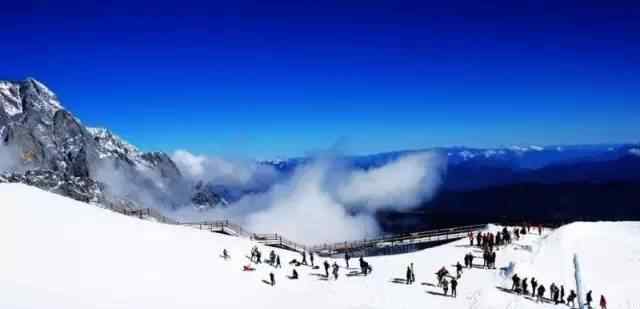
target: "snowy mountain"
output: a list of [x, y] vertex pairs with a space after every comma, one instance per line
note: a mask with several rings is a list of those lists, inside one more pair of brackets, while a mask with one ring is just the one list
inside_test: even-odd
[[[548, 301], [550, 283], [564, 286], [566, 294], [576, 289], [574, 255], [578, 256], [582, 293], [592, 290], [596, 306], [601, 294], [606, 296], [609, 308], [632, 308], [640, 302], [637, 286], [640, 258], [640, 245], [637, 240], [640, 229], [639, 222], [577, 222], [553, 230], [545, 229], [542, 235], [530, 233], [497, 251], [496, 269], [483, 269], [480, 249], [470, 247], [466, 239], [411, 253], [364, 258], [372, 266], [373, 272], [366, 276], [359, 275], [358, 265], [347, 268], [343, 259], [315, 259], [317, 265], [326, 261], [340, 265], [338, 280], [325, 278], [323, 270], [306, 266], [294, 267], [286, 262], [301, 258], [298, 253], [264, 246], [248, 239], [223, 235], [181, 226], [155, 223], [121, 215], [20, 184], [0, 184], [3, 205], [0, 209], [0, 241], [3, 245], [0, 282], [0, 308], [126, 309], [131, 308], [182, 309], [201, 308], [344, 308], [400, 308], [547, 309], [564, 307]], [[469, 252], [475, 256], [474, 267], [464, 269], [458, 282], [458, 297], [444, 296], [436, 283], [435, 272], [443, 266], [455, 274], [453, 265]], [[531, 297], [511, 292], [513, 274], [529, 280], [533, 277], [547, 288], [544, 302], [538, 303]], [[272, 250], [282, 258], [283, 268], [274, 268], [266, 264], [251, 264], [245, 256], [256, 245], [265, 255]], [[405, 270], [413, 262], [416, 284], [404, 284]], [[275, 275], [276, 286], [265, 284], [271, 272]], [[228, 261], [220, 258], [224, 248], [232, 256]], [[300, 279], [287, 279], [295, 267]], [[490, 225], [486, 231], [495, 232], [502, 227]], [[256, 271], [241, 271], [249, 263]]]
[[[127, 198], [140, 204], [152, 202], [148, 198], [142, 199], [136, 191], [150, 191], [145, 195], [154, 197], [153, 202], [166, 201], [169, 206], [174, 207], [189, 203], [189, 197], [183, 196], [190, 191], [197, 195], [198, 190], [185, 182], [178, 168], [167, 154], [159, 152], [143, 152], [106, 129], [85, 127], [80, 121], [64, 108], [56, 94], [39, 81], [30, 78], [23, 81], [0, 81], [0, 146], [5, 153], [4, 164], [0, 166], [6, 171], [19, 173], [31, 170], [41, 170], [39, 178], [52, 177], [48, 182], [54, 183], [56, 179], [77, 177], [106, 183], [106, 194], [116, 199]], [[218, 197], [208, 194], [206, 199], [197, 199], [208, 205], [215, 205]], [[120, 184], [125, 180], [133, 185], [126, 186]]]

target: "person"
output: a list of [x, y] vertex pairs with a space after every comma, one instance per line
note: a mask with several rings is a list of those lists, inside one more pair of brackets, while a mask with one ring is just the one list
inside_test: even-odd
[[532, 297], [535, 297], [537, 289], [536, 291], [536, 289], [538, 284], [534, 276], [531, 280], [532, 291], [531, 294]]
[[[413, 261], [410, 265], [411, 275], [411, 283], [414, 283], [415, 281], [415, 275]], [[367, 263], [367, 267], [368, 269], [368, 265]]]
[[552, 283], [551, 290], [552, 295], [551, 295], [554, 303], [556, 306], [559, 302], [559, 288], [554, 284], [556, 283]]
[[281, 268], [282, 267], [281, 264], [280, 256], [278, 254], [276, 257], [276, 263], [275, 267], [277, 268]]
[[474, 267], [473, 266], [473, 263], [474, 257], [472, 253], [470, 251], [469, 256], [469, 260], [470, 268]]
[[591, 302], [593, 301], [592, 296], [592, 292], [590, 289], [586, 296], [586, 299], [588, 307], [591, 308]]
[[336, 280], [338, 279], [338, 275], [339, 267], [337, 263], [335, 262], [334, 261], [333, 267], [333, 271], [334, 279]]
[[325, 277], [328, 278], [329, 276], [329, 265], [328, 261], [325, 260], [324, 263], [325, 273]]
[[474, 238], [473, 236], [473, 232], [469, 232], [468, 235], [469, 240], [470, 242], [470, 246], [473, 247]]
[[451, 292], [453, 297], [456, 297], [457, 295], [457, 285], [458, 283], [456, 279], [454, 277], [451, 281]]
[[565, 298], [565, 292], [564, 287], [565, 286], [561, 285], [560, 290], [560, 301], [561, 303], [565, 303], [564, 296]]
[[406, 284], [410, 284], [412, 283], [411, 276], [412, 278], [411, 270], [410, 266], [407, 266], [406, 275]]
[[607, 309], [607, 303], [605, 298], [604, 295], [601, 295], [600, 301], [600, 305], [601, 309]]
[[448, 272], [444, 266], [436, 273], [438, 282], [438, 286], [441, 286], [443, 282], [444, 277], [448, 274]]
[[292, 276], [289, 278], [293, 280], [298, 279], [298, 273], [296, 269], [294, 268], [293, 267]]
[[456, 265], [457, 274], [457, 278], [460, 278], [463, 270], [462, 266], [458, 261]]
[[226, 260], [230, 258], [230, 257], [226, 249], [223, 249], [223, 253], [222, 256], [224, 260]]
[[496, 257], [496, 253], [494, 250], [491, 254], [491, 264], [493, 269], [497, 268], [495, 267]]
[[256, 250], [256, 262], [257, 264], [261, 264], [262, 263], [261, 260], [261, 252], [258, 250]]
[[517, 274], [514, 274], [512, 278], [512, 290], [516, 292], [516, 293], [520, 293], [520, 279]]
[[269, 255], [269, 259], [268, 264], [273, 265], [275, 265], [276, 261], [276, 255], [274, 251], [272, 250], [271, 250]]
[[309, 253], [310, 259], [310, 260], [312, 268], [314, 267], [314, 253], [312, 252]]
[[522, 294], [526, 295], [530, 294], [528, 292], [528, 281], [527, 283], [528, 278], [524, 278], [522, 281], [521, 285], [522, 287]]
[[[345, 252], [345, 256], [344, 257], [346, 265], [346, 268], [350, 268], [349, 265], [349, 263], [350, 257], [348, 252]], [[361, 258], [362, 260], [362, 257]]]
[[544, 301], [543, 297], [544, 298], [545, 289], [543, 285], [541, 283], [538, 288], [536, 302], [542, 302]]
[[301, 253], [302, 257], [302, 262], [300, 262], [304, 265], [307, 265], [307, 258], [306, 251], [302, 251]]
[[243, 267], [243, 271], [254, 271], [255, 269], [256, 268], [252, 268], [251, 265], [252, 264], [247, 264], [249, 265], [244, 265]]
[[274, 286], [275, 284], [275, 277], [273, 273], [271, 271], [270, 276], [270, 282], [271, 286]]
[[577, 296], [574, 290], [571, 290], [569, 296], [568, 294], [567, 302], [567, 306], [571, 305], [570, 306], [570, 308], [573, 308], [575, 305], [575, 300]]
[[442, 286], [445, 297], [448, 293], [448, 282], [445, 277], [442, 281]]

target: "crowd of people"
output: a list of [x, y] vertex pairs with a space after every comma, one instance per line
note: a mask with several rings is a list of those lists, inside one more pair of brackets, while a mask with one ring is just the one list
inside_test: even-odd
[[[483, 269], [496, 269], [496, 251], [502, 247], [510, 244], [515, 240], [519, 240], [521, 236], [531, 232], [532, 225], [524, 225], [510, 230], [505, 227], [496, 233], [486, 232], [469, 233], [468, 236], [471, 248], [476, 246], [483, 251]], [[550, 302], [556, 304], [564, 304], [573, 309], [576, 305], [577, 293], [571, 289], [567, 296], [564, 285], [549, 284], [549, 298], [544, 297], [548, 289], [534, 277], [528, 278], [521, 278], [517, 273], [511, 277], [512, 281], [511, 291], [516, 294], [532, 297], [537, 302]], [[458, 261], [455, 266], [457, 275], [451, 276], [445, 265], [436, 272], [437, 286], [443, 289], [443, 295], [456, 297], [458, 284], [463, 272], [463, 266]], [[292, 273], [288, 278], [296, 281], [299, 277], [296, 267], [303, 266], [309, 266], [315, 269], [321, 268], [315, 265], [315, 257], [313, 252], [301, 251], [300, 256], [301, 260], [293, 259], [288, 263], [293, 266]], [[338, 280], [340, 267], [335, 260], [331, 265], [328, 260], [324, 260], [324, 277], [328, 280], [331, 274], [334, 280]], [[269, 254], [269, 259], [265, 262], [275, 268], [281, 268], [280, 256], [272, 249]], [[366, 276], [371, 273], [372, 267], [361, 255], [359, 258], [360, 274]], [[406, 284], [413, 284], [416, 279], [413, 261], [406, 267]], [[251, 249], [250, 261], [255, 264], [262, 264], [262, 252], [255, 246]], [[464, 256], [464, 268], [473, 268], [475, 256], [470, 252]], [[605, 296], [601, 294], [600, 301], [600, 309], [606, 309], [607, 303]], [[587, 304], [591, 309], [592, 297], [592, 290], [585, 295]], [[347, 251], [344, 256], [346, 268], [349, 269], [351, 256]], [[269, 275], [269, 285], [276, 286], [275, 276], [272, 271]], [[221, 256], [226, 260], [231, 258], [228, 252], [225, 248]], [[249, 264], [242, 268], [246, 271], [252, 271], [256, 269]], [[543, 230], [541, 226], [537, 226], [538, 234], [541, 235]]]
[[[565, 289], [563, 284], [558, 287], [553, 281], [549, 287], [549, 297], [545, 299], [545, 294], [547, 290], [543, 284], [537, 281], [535, 277], [532, 277], [530, 281], [531, 287], [531, 291], [529, 288], [528, 278], [521, 279], [517, 274], [512, 275], [512, 287], [511, 289], [514, 293], [526, 296], [530, 296], [536, 300], [536, 302], [544, 302], [548, 300], [556, 305], [561, 304], [565, 304], [571, 308], [574, 308], [577, 295], [574, 290], [570, 290], [570, 291], [565, 302]], [[589, 308], [591, 308], [591, 304], [593, 301], [591, 289], [586, 295], [586, 301]], [[606, 299], [604, 295], [601, 295], [600, 304], [601, 309], [606, 309]]]

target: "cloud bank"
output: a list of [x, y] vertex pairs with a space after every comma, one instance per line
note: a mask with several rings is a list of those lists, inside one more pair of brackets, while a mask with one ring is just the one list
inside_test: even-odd
[[[441, 182], [446, 164], [446, 158], [435, 153], [426, 152], [407, 155], [380, 167], [364, 170], [352, 168], [335, 158], [324, 156], [297, 168], [292, 175], [284, 180], [272, 183], [268, 190], [247, 195], [225, 208], [220, 208], [205, 212], [195, 212], [186, 207], [174, 213], [178, 219], [189, 221], [209, 219], [227, 219], [240, 223], [252, 232], [261, 233], [280, 233], [291, 239], [308, 244], [349, 240], [375, 236], [380, 232], [374, 216], [376, 209], [407, 209], [433, 196]], [[264, 181], [259, 179], [264, 175], [255, 163], [246, 165], [236, 162], [193, 155], [186, 152], [175, 152], [174, 159], [183, 172], [200, 179], [217, 179], [221, 185], [230, 185]], [[271, 180], [279, 177], [274, 169], [270, 171], [276, 175]]]

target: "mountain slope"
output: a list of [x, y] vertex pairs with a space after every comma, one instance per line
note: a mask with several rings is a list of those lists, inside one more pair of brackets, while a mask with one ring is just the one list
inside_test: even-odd
[[[160, 224], [124, 216], [20, 184], [0, 184], [0, 195], [4, 201], [0, 211], [0, 241], [3, 245], [0, 267], [1, 308], [13, 309], [156, 308], [301, 308], [413, 308], [536, 309], [559, 308], [551, 304], [538, 304], [523, 297], [504, 292], [498, 288], [510, 288], [512, 271], [502, 275], [498, 270], [466, 269], [460, 281], [457, 298], [439, 296], [440, 289], [432, 285], [435, 280], [434, 272], [444, 265], [448, 267], [467, 253], [476, 249], [469, 248], [467, 239], [409, 254], [366, 258], [373, 268], [372, 274], [366, 277], [346, 274], [357, 269], [345, 270], [343, 259], [334, 261], [341, 265], [339, 279], [326, 281], [321, 274], [324, 270], [314, 270], [309, 267], [298, 267], [300, 280], [290, 280], [285, 277], [293, 271], [288, 261], [300, 255], [276, 249], [283, 262], [283, 268], [275, 269], [265, 264], [254, 265], [256, 272], [243, 272], [241, 267], [249, 262], [245, 257], [255, 244], [247, 239], [231, 237], [179, 226]], [[541, 236], [528, 234], [514, 245], [497, 251], [497, 268], [514, 263], [513, 270], [523, 277], [534, 276], [548, 288], [549, 283], [564, 284], [567, 290], [574, 289], [571, 263], [574, 252], [581, 256], [584, 287], [593, 290], [596, 297], [603, 293], [609, 297], [609, 308], [625, 308], [640, 301], [640, 295], [634, 291], [639, 269], [640, 244], [634, 238], [640, 231], [640, 224], [636, 222], [576, 223]], [[416, 284], [410, 285], [393, 283], [394, 278], [404, 278], [405, 270], [411, 261], [415, 263]], [[263, 283], [271, 271], [275, 274], [276, 285], [272, 287]], [[225, 261], [219, 257], [224, 248], [230, 251], [231, 260]], [[258, 245], [265, 255], [272, 249]]]

